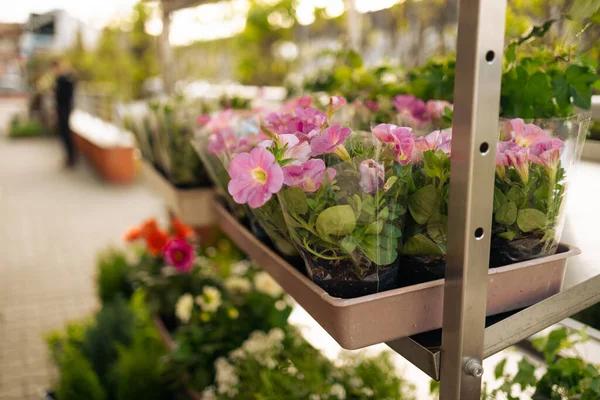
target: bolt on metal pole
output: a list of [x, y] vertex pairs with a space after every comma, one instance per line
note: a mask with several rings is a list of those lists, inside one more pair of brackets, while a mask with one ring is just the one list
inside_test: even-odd
[[454, 108], [448, 231], [448, 247], [444, 299], [440, 380], [440, 400], [480, 400], [485, 325], [495, 163], [505, 27], [506, 0], [460, 0], [459, 7], [456, 74], [454, 93]]

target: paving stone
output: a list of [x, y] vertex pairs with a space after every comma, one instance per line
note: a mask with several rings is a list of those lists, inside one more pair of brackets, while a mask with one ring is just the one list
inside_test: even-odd
[[[98, 308], [95, 291], [94, 275], [97, 253], [111, 244], [118, 244], [123, 232], [130, 226], [148, 217], [162, 215], [164, 209], [160, 200], [152, 195], [141, 183], [128, 186], [112, 186], [104, 182], [83, 162], [73, 172], [61, 169], [62, 155], [58, 140], [54, 138], [17, 140], [10, 140], [2, 136], [0, 127], [0, 339], [0, 400], [19, 399], [40, 399], [39, 390], [48, 386], [55, 375], [45, 347], [44, 336], [52, 330], [64, 327], [68, 321], [82, 319]], [[10, 107], [0, 103], [0, 125], [8, 119], [6, 112], [14, 112], [19, 106]]]

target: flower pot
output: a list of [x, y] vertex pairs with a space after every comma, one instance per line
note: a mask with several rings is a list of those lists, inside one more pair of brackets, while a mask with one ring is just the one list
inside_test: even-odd
[[581, 114], [569, 118], [559, 119], [540, 119], [526, 122], [521, 119], [501, 120], [501, 128], [496, 161], [496, 172], [494, 194], [494, 213], [492, 225], [490, 264], [493, 267], [550, 255], [556, 252], [564, 224], [564, 208], [569, 179], [573, 171], [573, 166], [579, 161], [585, 136], [590, 124], [589, 115]]

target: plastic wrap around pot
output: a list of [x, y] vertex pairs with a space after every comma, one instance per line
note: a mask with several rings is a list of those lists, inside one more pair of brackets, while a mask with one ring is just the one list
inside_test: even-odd
[[408, 199], [408, 209], [401, 253], [402, 263], [399, 280], [400, 286], [406, 286], [443, 278], [445, 273], [447, 235], [448, 205], [450, 174], [450, 136], [448, 132], [442, 132], [438, 131], [417, 140], [418, 144], [428, 145], [429, 149], [422, 149], [417, 158], [414, 162]]
[[299, 255], [292, 242], [281, 207], [277, 198], [273, 196], [269, 201], [259, 208], [249, 209], [253, 223], [257, 223], [274, 245], [278, 252], [287, 257], [294, 257]]
[[[363, 150], [356, 152], [351, 149], [349, 161], [341, 161], [337, 156], [329, 155], [324, 157], [329, 166], [328, 170], [314, 170], [300, 186], [285, 187], [277, 194], [294, 244], [304, 260], [310, 278], [334, 297], [352, 298], [396, 288], [399, 266], [399, 251], [406, 208], [406, 193], [410, 166], [403, 166], [381, 155], [381, 146], [361, 146], [356, 147]], [[346, 148], [352, 148], [352, 139], [347, 139]]]
[[586, 134], [590, 124], [590, 117], [585, 113], [568, 118], [558, 119], [539, 119], [525, 122], [521, 119], [500, 120], [500, 134], [496, 162], [496, 172], [494, 194], [494, 213], [492, 227], [490, 266], [495, 267], [553, 254], [556, 252], [561, 236], [564, 223], [564, 208], [569, 179], [573, 172], [573, 167], [579, 160]]

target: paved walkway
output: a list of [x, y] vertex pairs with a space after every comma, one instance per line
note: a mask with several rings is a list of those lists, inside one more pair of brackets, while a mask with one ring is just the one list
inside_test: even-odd
[[117, 242], [127, 227], [162, 211], [161, 202], [140, 185], [126, 186], [112, 186], [104, 183], [83, 163], [73, 172], [61, 170], [61, 150], [56, 139], [24, 139], [11, 141], [0, 136], [0, 400], [27, 400], [40, 398], [38, 392], [50, 383], [52, 367], [48, 361], [43, 337], [49, 330], [62, 327], [66, 321], [86, 316], [97, 305], [93, 278], [97, 252], [108, 245]]

